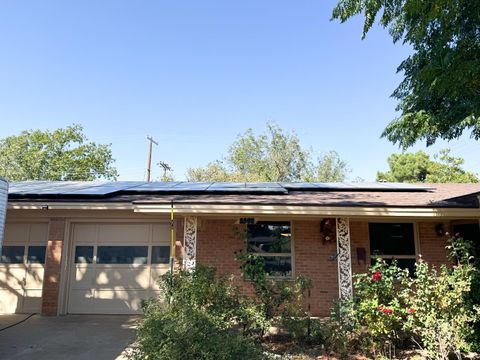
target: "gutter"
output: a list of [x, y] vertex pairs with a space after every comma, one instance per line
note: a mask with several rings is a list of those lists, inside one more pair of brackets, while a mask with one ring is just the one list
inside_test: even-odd
[[[287, 215], [293, 217], [318, 216], [329, 217], [343, 216], [348, 217], [400, 217], [409, 218], [413, 217], [428, 218], [434, 218], [445, 217], [469, 219], [467, 218], [480, 219], [480, 208], [457, 208], [389, 207], [361, 207], [319, 206], [285, 205], [205, 204], [197, 204], [175, 203], [175, 213], [179, 215], [240, 215], [244, 216], [259, 215]], [[114, 203], [108, 202], [104, 203], [58, 202], [9, 202], [8, 209], [16, 210], [80, 210], [87, 211], [110, 210], [124, 210], [147, 214], [161, 214], [168, 215], [171, 211], [171, 204], [137, 204], [128, 202], [120, 203]]]

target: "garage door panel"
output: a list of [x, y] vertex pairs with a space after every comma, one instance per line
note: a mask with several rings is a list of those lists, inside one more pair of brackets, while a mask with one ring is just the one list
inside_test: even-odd
[[141, 306], [142, 300], [148, 297], [148, 290], [139, 290], [125, 291], [120, 288], [119, 289], [109, 290], [95, 290], [95, 311], [100, 313], [111, 314], [124, 314], [137, 313], [141, 312]]
[[25, 223], [8, 223], [5, 228], [4, 241], [4, 245], [17, 244], [24, 244], [27, 242], [29, 233], [29, 224]]
[[72, 280], [72, 289], [79, 289], [91, 288], [95, 283], [96, 272], [94, 268], [85, 266], [80, 267], [76, 267], [74, 270], [74, 276]]
[[38, 312], [41, 307], [42, 295], [42, 290], [40, 289], [35, 290], [27, 289], [25, 292], [25, 294], [23, 302], [23, 312], [28, 313]]
[[7, 222], [6, 226], [4, 246], [2, 248], [2, 261], [6, 263], [0, 264], [0, 312], [5, 313], [21, 313], [40, 312], [44, 272], [45, 252], [45, 246], [47, 242], [48, 234], [48, 223], [44, 222], [22, 223], [15, 223]]
[[99, 224], [98, 239], [98, 244], [132, 244], [147, 243], [149, 238], [149, 226], [144, 224]]
[[93, 308], [94, 303], [93, 294], [93, 289], [71, 289], [69, 296], [69, 313], [78, 314], [91, 313], [95, 312]]
[[96, 242], [97, 232], [97, 226], [96, 224], [92, 224], [86, 223], [88, 224], [75, 224], [74, 227], [73, 241], [78, 244], [78, 243], [87, 244], [93, 244]]
[[169, 246], [170, 230], [169, 224], [131, 223], [98, 223], [96, 224], [73, 224], [73, 236], [70, 284], [68, 312], [82, 314], [94, 313], [101, 314], [129, 314], [141, 312], [141, 301], [161, 294], [155, 281], [158, 277], [168, 271]]
[[113, 267], [99, 266], [97, 265], [96, 283], [98, 288], [107, 288], [122, 287], [125, 289], [130, 289], [149, 288], [149, 266], [139, 267]]
[[37, 267], [30, 267], [27, 272], [26, 275], [25, 282], [25, 286], [28, 288], [38, 289], [42, 289], [43, 283], [44, 274], [44, 270], [43, 266], [39, 266]]
[[17, 265], [4, 265], [0, 266], [0, 288], [7, 288], [22, 289], [24, 285], [25, 271], [25, 267], [22, 263]]
[[156, 244], [162, 244], [169, 245], [170, 243], [170, 225], [168, 224], [157, 224], [153, 225], [153, 237], [152, 242]]
[[9, 314], [14, 313], [21, 312], [21, 305], [23, 298], [23, 291], [19, 292], [15, 291], [12, 289], [1, 288], [0, 291], [0, 314]]
[[29, 244], [32, 245], [46, 245], [47, 240], [48, 236], [48, 224], [46, 223], [33, 223], [30, 227], [29, 240]]

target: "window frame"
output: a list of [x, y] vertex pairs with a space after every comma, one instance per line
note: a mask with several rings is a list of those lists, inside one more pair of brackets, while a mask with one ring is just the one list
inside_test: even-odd
[[[412, 259], [418, 261], [420, 253], [421, 255], [420, 248], [418, 224], [417, 221], [402, 220], [392, 219], [394, 220], [386, 219], [371, 219], [367, 221], [368, 225], [368, 235], [369, 257], [369, 264], [371, 264], [373, 259], [392, 259], [390, 260], [400, 259], [398, 260], [405, 259], [407, 260]], [[371, 243], [371, 239], [370, 224], [376, 224], [374, 223], [385, 224], [411, 224], [413, 228], [413, 241], [415, 249], [413, 255], [376, 255], [372, 254]]]
[[267, 257], [283, 257], [290, 258], [291, 267], [291, 271], [290, 275], [281, 276], [269, 275], [267, 272], [267, 277], [270, 279], [285, 280], [289, 281], [295, 279], [295, 257], [294, 246], [295, 242], [294, 240], [295, 236], [294, 231], [294, 221], [287, 219], [267, 219], [259, 218], [261, 219], [256, 219], [255, 223], [250, 225], [256, 225], [258, 222], [263, 223], [275, 223], [288, 222], [290, 227], [290, 253], [268, 253], [248, 252], [248, 228], [249, 224], [246, 225], [247, 234], [247, 238], [245, 244], [247, 254], [253, 254], [258, 256]]

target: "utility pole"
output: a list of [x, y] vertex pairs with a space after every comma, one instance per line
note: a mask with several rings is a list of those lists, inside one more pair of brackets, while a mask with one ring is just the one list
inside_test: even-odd
[[155, 141], [152, 136], [147, 136], [147, 140], [149, 141], [148, 153], [147, 172], [147, 182], [150, 182], [151, 172], [151, 163], [152, 147], [152, 143], [153, 143], [158, 146], [158, 142]]
[[163, 161], [161, 161], [157, 164], [160, 165], [163, 169], [163, 176], [162, 181], [166, 181], [165, 180], [167, 176], [167, 171], [172, 171], [172, 169], [169, 165], [169, 164]]

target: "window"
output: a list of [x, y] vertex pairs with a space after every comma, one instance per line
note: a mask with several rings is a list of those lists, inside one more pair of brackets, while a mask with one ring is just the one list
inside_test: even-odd
[[151, 261], [152, 264], [168, 264], [170, 261], [170, 246], [152, 246], [152, 250]]
[[148, 246], [98, 246], [97, 251], [97, 264], [147, 264]]
[[24, 262], [24, 255], [25, 247], [23, 246], [2, 246], [1, 251], [0, 261], [1, 263], [12, 264], [20, 264]]
[[44, 264], [45, 260], [46, 246], [29, 246], [28, 249], [27, 263], [31, 263], [30, 264], [34, 263], [39, 264]]
[[279, 277], [292, 276], [292, 262], [291, 245], [292, 243], [290, 222], [270, 222], [264, 221], [248, 225], [248, 232], [247, 251], [252, 254], [264, 257], [265, 267], [265, 271], [271, 276]]
[[93, 246], [76, 246], [75, 251], [75, 263], [84, 263], [89, 264], [93, 263]]
[[397, 261], [397, 265], [402, 268], [408, 268], [413, 273], [416, 259], [416, 255], [414, 229], [414, 225], [411, 223], [369, 223], [370, 244], [371, 258], [372, 264], [374, 263], [376, 258], [383, 258], [387, 263], [391, 263], [394, 259]]

